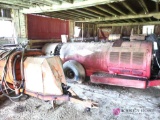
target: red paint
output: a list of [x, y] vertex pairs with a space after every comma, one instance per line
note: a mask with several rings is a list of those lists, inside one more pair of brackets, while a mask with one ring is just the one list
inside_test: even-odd
[[[124, 42], [118, 47], [113, 47], [113, 43], [112, 42], [102, 43], [67, 43], [62, 46], [61, 51], [61, 57], [64, 61], [71, 60], [75, 60], [82, 64], [85, 69], [87, 73], [87, 76], [89, 76], [95, 72], [107, 72], [113, 74], [117, 74], [126, 76], [130, 76], [142, 78], [148, 78], [148, 80], [151, 76], [151, 67], [152, 47], [152, 43], [150, 42], [141, 42], [137, 41], [139, 42]], [[89, 54], [86, 53], [88, 52]]]
[[[96, 83], [106, 84], [113, 85], [121, 86], [138, 88], [142, 88], [144, 89], [148, 87], [160, 85], [160, 80], [151, 80], [152, 76], [151, 74], [152, 46], [152, 42], [142, 41], [127, 42], [125, 41], [120, 44], [116, 45], [115, 44], [111, 42], [103, 43], [69, 43], [63, 44], [60, 51], [60, 56], [63, 61], [64, 62], [70, 60], [75, 60], [82, 64], [82, 65], [85, 69], [86, 75], [91, 77], [91, 82]], [[54, 51], [55, 47], [55, 46], [52, 47], [48, 46], [49, 47], [45, 46], [47, 48], [43, 48], [49, 53], [50, 50]], [[110, 76], [98, 76], [94, 75], [94, 73], [98, 73], [96, 72], [108, 74]]]
[[[123, 42], [119, 44], [114, 43], [110, 42], [104, 43], [67, 43], [62, 46], [61, 51], [61, 57], [64, 61], [71, 60], [75, 60], [82, 64], [86, 71], [86, 75], [91, 77], [91, 82], [96, 83], [106, 84], [113, 85], [131, 87], [139, 88], [143, 88], [143, 89], [147, 87], [147, 81], [150, 79], [151, 75], [151, 68], [152, 48], [152, 44], [151, 42], [141, 41], [138, 41], [134, 42]], [[110, 74], [114, 74], [124, 76], [123, 78], [111, 77], [98, 77], [91, 74], [95, 73], [96, 72], [104, 72]], [[126, 77], [134, 77], [134, 78], [130, 80]], [[90, 54], [85, 55], [87, 52], [87, 50]], [[144, 80], [139, 80], [139, 79], [143, 79]]]
[[155, 80], [149, 81], [148, 86], [149, 87], [157, 86], [160, 85], [160, 78], [159, 80]]
[[121, 78], [110, 76], [105, 77], [107, 76], [101, 76], [91, 75], [90, 80], [91, 78], [91, 82], [96, 83], [106, 84], [111, 85], [122, 86], [129, 87], [140, 88], [145, 89], [146, 87], [146, 81], [144, 80], [140, 80], [137, 78], [135, 78], [131, 80], [127, 78], [123, 77], [125, 78]]
[[40, 16], [29, 14], [27, 16], [27, 21], [28, 35], [28, 39], [33, 39], [31, 40], [38, 39], [61, 39], [61, 35], [64, 34], [68, 35], [69, 33], [69, 21], [68, 21], [52, 18]]

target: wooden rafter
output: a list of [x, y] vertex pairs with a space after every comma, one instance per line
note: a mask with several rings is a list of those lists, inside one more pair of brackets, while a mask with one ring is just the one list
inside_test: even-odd
[[125, 13], [113, 5], [111, 4], [107, 4], [108, 6], [115, 10], [123, 15], [126, 15], [126, 13]]
[[94, 10], [90, 8], [83, 8], [85, 9], [92, 12], [93, 13], [95, 13], [101, 16], [109, 16], [98, 11]]
[[69, 20], [74, 20], [76, 18], [74, 17], [65, 15], [55, 14], [48, 14], [50, 15], [46, 14], [44, 14], [55, 18], [57, 18]]
[[146, 20], [142, 18], [141, 19], [142, 22], [146, 22]]
[[138, 22], [136, 19], [132, 19], [132, 21], [137, 22]]
[[139, 3], [142, 7], [146, 15], [147, 12], [148, 14], [149, 12], [148, 8], [145, 3], [144, 0], [138, 0]]
[[63, 11], [57, 13], [59, 14], [62, 15], [60, 14], [65, 15], [75, 17], [75, 19], [79, 18], [83, 18], [83, 19], [87, 18], [91, 18], [86, 16], [85, 17], [81, 15], [77, 15], [77, 14], [66, 11], [61, 12]]
[[74, 0], [59, 0], [63, 2], [64, 1], [69, 3], [73, 3]]
[[95, 18], [95, 17], [83, 14], [81, 14], [77, 12], [76, 13], [72, 11], [67, 11], [68, 13], [75, 14], [84, 18]]
[[110, 14], [114, 16], [115, 16], [118, 15], [113, 12], [103, 8], [99, 6], [94, 6], [97, 8], [101, 10]]
[[93, 14], [80, 10], [75, 10], [77, 9], [73, 10], [87, 15], [89, 15], [95, 17], [100, 17], [97, 15]]
[[51, 16], [54, 17], [52, 16], [59, 18], [68, 19], [73, 20], [77, 20], [83, 17], [80, 16], [67, 13], [57, 12], [53, 12], [55, 13], [50, 13], [45, 15]]
[[[57, 2], [56, 6], [54, 3], [52, 4], [50, 5], [52, 6], [45, 6], [42, 8], [44, 11], [51, 12], [56, 11], [67, 10], [76, 9], [80, 9], [80, 8], [82, 9], [88, 7], [100, 5], [105, 4], [111, 3], [111, 0], [74, 0], [74, 2], [70, 4], [69, 3], [70, 1], [68, 0], [68, 2], [62, 2], [60, 0], [59, 0], [40, 0], [45, 2], [43, 3], [46, 3], [46, 1], [49, 3], [52, 1], [52, 2], [56, 1], [56, 2]], [[23, 13], [42, 13], [42, 11], [36, 7], [32, 7], [32, 6], [28, 9], [24, 9], [20, 11]], [[114, 2], [123, 1], [125, 0], [112, 0], [112, 4]], [[61, 5], [57, 5], [58, 3], [57, 1], [60, 1], [62, 4], [63, 5], [59, 4]], [[36, 1], [34, 0], [27, 0], [30, 1]], [[3, 0], [6, 1], [10, 1], [8, 0]], [[21, 0], [16, 0], [19, 1], [23, 1]], [[35, 0], [37, 1], [39, 0]]]
[[89, 19], [83, 20], [83, 22], [88, 21], [92, 22], [97, 21], [102, 21], [106, 20], [104, 21], [118, 20], [130, 19], [143, 18], [148, 18], [154, 16], [159, 16], [160, 13], [150, 13], [148, 14], [142, 14], [132, 15], [128, 15], [113, 17], [107, 17], [101, 18]]
[[115, 23], [111, 24], [97, 24], [97, 28], [98, 27], [104, 26], [102, 27], [109, 26], [125, 26], [138, 25], [151, 25], [155, 24], [153, 25], [160, 24], [160, 21], [153, 21], [155, 22], [151, 21], [153, 22], [143, 22], [129, 23], [117, 23], [113, 24]]
[[136, 14], [137, 14], [131, 7], [128, 3], [124, 2], [122, 2], [123, 6], [127, 8], [131, 13]]

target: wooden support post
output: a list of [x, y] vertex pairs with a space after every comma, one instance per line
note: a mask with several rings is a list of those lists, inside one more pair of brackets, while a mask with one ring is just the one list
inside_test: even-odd
[[123, 32], [123, 26], [121, 26], [121, 34], [120, 32], [121, 36]]
[[83, 29], [84, 25], [83, 27], [83, 21], [82, 24], [82, 42], [83, 40]]
[[138, 34], [140, 34], [140, 29], [138, 24]]
[[[73, 27], [74, 32], [72, 33], [74, 33], [73, 37], [75, 38], [75, 20], [74, 22], [74, 26], [73, 24], [74, 29]], [[74, 40], [75, 40], [75, 39], [74, 38]]]
[[159, 0], [157, 0], [156, 5], [156, 12], [159, 12]]

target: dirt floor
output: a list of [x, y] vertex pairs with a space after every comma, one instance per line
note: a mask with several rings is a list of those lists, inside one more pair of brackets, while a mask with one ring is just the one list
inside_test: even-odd
[[83, 84], [71, 83], [69, 84], [77, 94], [81, 97], [85, 99], [90, 99], [95, 101], [99, 103], [99, 108], [97, 109], [91, 109], [91, 111], [86, 111], [85, 108], [78, 104], [74, 104], [69, 102], [61, 103], [57, 103], [57, 107], [54, 109], [52, 109], [50, 102], [45, 102], [36, 98], [32, 97], [24, 101], [16, 103], [11, 102], [2, 97], [0, 99], [0, 120], [139, 120], [137, 119], [146, 120], [160, 120], [160, 88], [149, 88], [145, 90], [130, 88], [126, 88], [114, 86], [103, 85]]

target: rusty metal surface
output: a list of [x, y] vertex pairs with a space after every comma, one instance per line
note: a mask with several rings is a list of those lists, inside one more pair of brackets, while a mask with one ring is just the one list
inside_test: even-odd
[[45, 100], [55, 100], [68, 101], [70, 100], [69, 95], [45, 95], [35, 92], [33, 92], [26, 90], [25, 93], [31, 96], [33, 96], [40, 99]]
[[[7, 73], [6, 77], [6, 81], [10, 83], [13, 83], [13, 77], [12, 73], [13, 61], [18, 54], [21, 58], [21, 53], [22, 55], [21, 51], [17, 51], [15, 52], [10, 55], [9, 62], [7, 66], [8, 66], [7, 72], [5, 73]], [[25, 51], [24, 57], [31, 56], [36, 56], [43, 55], [43, 53], [39, 50], [29, 50]], [[19, 58], [16, 64], [16, 72], [17, 80], [21, 80], [22, 78], [21, 79], [20, 68], [20, 58]], [[3, 71], [6, 60], [5, 58], [4, 60], [0, 60], [0, 77], [2, 80]]]
[[93, 74], [92, 76], [91, 74], [90, 80], [91, 78], [91, 82], [101, 84], [106, 84], [120, 86], [131, 87], [144, 89], [147, 88], [147, 80], [145, 79], [137, 78], [122, 76], [117, 75], [105, 74]]
[[[24, 72], [25, 76], [26, 90], [33, 91], [31, 92], [36, 92], [45, 95], [62, 95], [63, 93], [62, 89], [61, 84], [62, 83], [66, 84], [64, 75], [60, 58], [57, 56], [49, 57], [45, 56], [41, 56], [39, 57], [28, 57], [24, 62]], [[36, 84], [36, 88], [35, 86]]]

